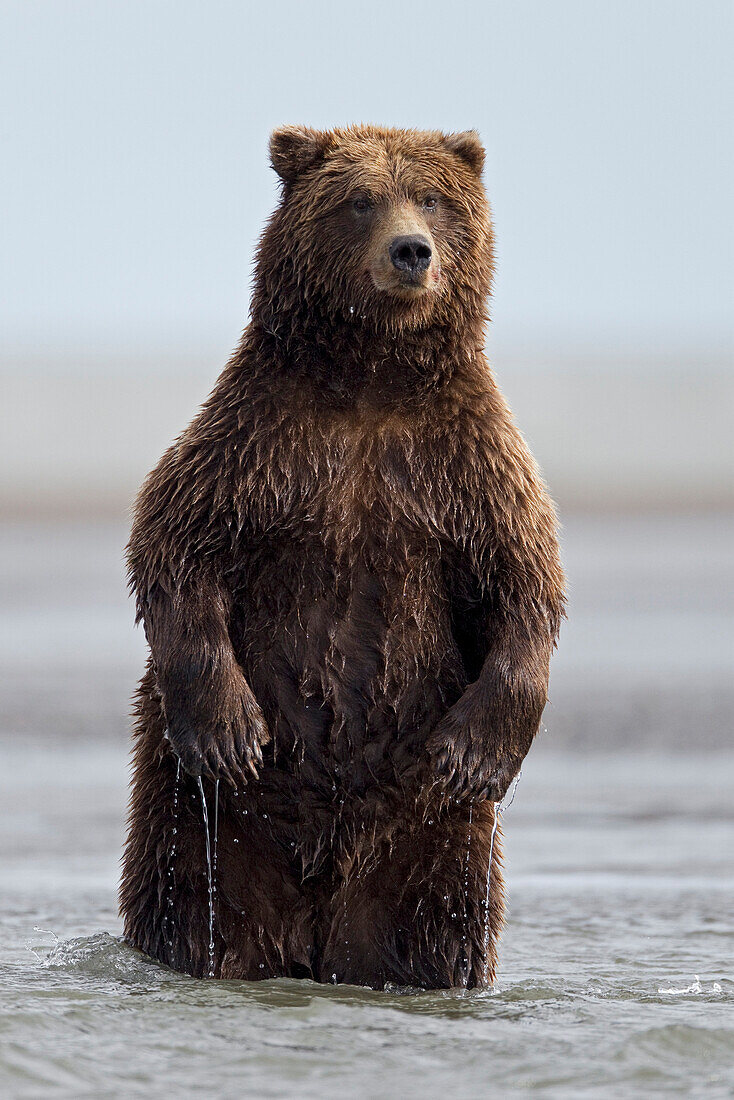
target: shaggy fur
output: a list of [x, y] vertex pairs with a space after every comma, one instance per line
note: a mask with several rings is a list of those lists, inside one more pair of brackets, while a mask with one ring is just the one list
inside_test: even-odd
[[[152, 656], [138, 693], [134, 775], [120, 900], [128, 940], [159, 960], [196, 976], [208, 973], [209, 922], [205, 837], [197, 778], [201, 776], [212, 820], [217, 792], [218, 850], [213, 973], [220, 977], [254, 979], [288, 975], [382, 987], [387, 982], [427, 987], [480, 986], [493, 977], [503, 906], [499, 842], [494, 846], [489, 906], [485, 894], [495, 802], [505, 794], [532, 742], [545, 704], [549, 661], [564, 608], [553, 505], [484, 358], [483, 341], [493, 262], [490, 216], [481, 178], [483, 151], [475, 133], [455, 135], [361, 127], [329, 132], [287, 127], [273, 134], [270, 153], [284, 191], [260, 243], [250, 325], [207, 403], [148, 478], [139, 496], [129, 550], [130, 575]], [[390, 263], [389, 245], [399, 233], [420, 234], [433, 253], [427, 270], [407, 276]]]

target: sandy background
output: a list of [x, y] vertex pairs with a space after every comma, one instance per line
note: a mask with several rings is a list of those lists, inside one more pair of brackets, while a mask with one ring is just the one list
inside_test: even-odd
[[[495, 358], [494, 371], [563, 511], [684, 511], [734, 508], [734, 371], [731, 360], [721, 352], [683, 360], [600, 356], [600, 352], [523, 360], [507, 354]], [[125, 359], [86, 351], [73, 359], [59, 358], [50, 366], [29, 355], [9, 354], [0, 376], [4, 398], [0, 412], [0, 515], [36, 516], [100, 514], [125, 517], [138, 485], [171, 440], [184, 428], [214, 383], [222, 364], [212, 360], [212, 353], [171, 352]]]

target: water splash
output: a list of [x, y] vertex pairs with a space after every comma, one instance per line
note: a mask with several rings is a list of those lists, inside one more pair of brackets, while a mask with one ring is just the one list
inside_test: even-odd
[[[667, 988], [663, 987], [658, 987], [658, 993], [662, 995], [680, 996], [681, 995], [693, 994], [698, 995], [706, 992], [701, 982], [699, 975], [694, 975], [694, 981], [690, 986], [678, 988], [671, 987]], [[713, 982], [710, 993], [722, 993], [722, 987], [719, 982]]]
[[467, 842], [464, 869], [464, 904], [465, 910], [464, 917], [463, 940], [463, 955], [465, 971], [464, 984], [465, 988], [468, 988], [469, 974], [468, 931], [467, 927], [468, 921], [468, 886], [471, 844], [472, 837], [473, 803], [470, 803], [468, 821]]
[[490, 931], [489, 910], [491, 886], [491, 878], [493, 854], [495, 839], [501, 816], [513, 804], [522, 773], [521, 770], [515, 779], [509, 803], [505, 808], [502, 799], [494, 805], [494, 820], [491, 834], [484, 907], [485, 911], [485, 919], [483, 949], [484, 953], [484, 971], [483, 978], [485, 987], [488, 983], [489, 967], [489, 941]]
[[[208, 811], [202, 778], [198, 776], [198, 784], [201, 800], [205, 831], [208, 884], [209, 920], [208, 969], [208, 978], [214, 978], [214, 891], [212, 853]], [[217, 800], [217, 805], [215, 809], [215, 821], [218, 816], [218, 783], [215, 788]]]
[[[53, 930], [42, 928], [38, 926], [33, 926], [33, 932], [51, 936], [54, 942], [51, 946], [54, 950], [58, 946], [60, 942], [59, 938]], [[25, 944], [26, 950], [33, 954], [37, 960], [41, 965], [45, 965], [46, 961], [46, 957], [42, 956], [36, 948], [29, 940]]]

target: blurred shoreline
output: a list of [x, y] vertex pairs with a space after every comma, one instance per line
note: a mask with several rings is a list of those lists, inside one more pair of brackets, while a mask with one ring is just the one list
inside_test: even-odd
[[[550, 699], [534, 751], [549, 755], [562, 749], [584, 752], [716, 752], [733, 748], [734, 693], [734, 592], [730, 582], [734, 548], [734, 513], [703, 513], [694, 515], [567, 515], [562, 532], [562, 554], [569, 581], [569, 611], [551, 667]], [[147, 658], [143, 630], [134, 628], [134, 604], [127, 591], [123, 556], [128, 527], [119, 517], [110, 522], [97, 516], [81, 521], [7, 520], [0, 525], [0, 743], [105, 741], [126, 742], [131, 728], [131, 699]]]
[[[699, 512], [734, 509], [734, 448], [730, 426], [734, 420], [734, 369], [726, 355], [702, 355], [701, 359], [570, 357], [566, 360], [503, 357], [494, 364], [495, 375], [542, 470], [562, 514], [581, 512]], [[43, 360], [28, 354], [6, 355], [1, 374], [4, 398], [0, 419], [0, 516], [23, 518], [127, 517], [139, 483], [174, 438], [182, 431], [213, 387], [224, 363], [208, 365], [205, 355], [184, 351], [156, 357], [96, 355]]]
[[[734, 549], [734, 373], [724, 356], [693, 359], [540, 358], [497, 356], [495, 374], [541, 467], [560, 510], [562, 547], [570, 588], [569, 615], [552, 668], [550, 700], [536, 751], [719, 751], [731, 748], [734, 705], [734, 598], [730, 581]], [[123, 557], [132, 502], [143, 478], [209, 394], [223, 365], [206, 366], [207, 356], [197, 348], [177, 355], [116, 357], [89, 352], [77, 359], [9, 356], [0, 370], [5, 400], [0, 411], [0, 600], [5, 630], [0, 638], [0, 735], [40, 740], [126, 739], [130, 728], [130, 700], [146, 657], [142, 631], [133, 629], [133, 608], [126, 591]]]

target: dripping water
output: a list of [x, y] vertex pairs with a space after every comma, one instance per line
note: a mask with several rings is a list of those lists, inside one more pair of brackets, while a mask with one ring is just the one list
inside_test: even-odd
[[503, 807], [503, 799], [494, 804], [494, 818], [490, 840], [490, 844], [484, 907], [485, 913], [484, 940], [483, 944], [484, 954], [484, 985], [488, 984], [489, 960], [489, 937], [490, 933], [489, 910], [493, 853], [496, 835], [502, 813], [512, 805], [522, 773], [520, 771], [515, 779], [510, 800], [507, 807]]
[[[348, 884], [348, 877], [349, 871], [344, 877], [343, 890], [343, 914], [344, 940], [347, 971], [349, 971], [351, 962], [349, 936], [348, 913], [347, 888]], [[345, 798], [343, 794], [339, 806], [339, 821], [341, 825], [343, 818]]]
[[169, 862], [167, 874], [168, 879], [167, 886], [167, 904], [164, 922], [168, 932], [167, 944], [171, 949], [173, 945], [173, 916], [172, 912], [174, 903], [173, 893], [175, 884], [175, 865], [177, 846], [177, 832], [179, 792], [180, 786], [181, 764], [180, 758], [177, 758], [172, 817], [172, 842], [169, 855]]
[[[212, 857], [212, 850], [210, 834], [208, 812], [202, 777], [198, 776], [198, 783], [201, 799], [205, 831], [208, 886], [209, 919], [208, 970], [208, 978], [214, 978], [214, 891]], [[218, 816], [218, 804], [215, 810], [215, 821]], [[216, 792], [218, 802], [218, 788]]]
[[491, 872], [494, 846], [496, 833], [501, 815], [501, 803], [497, 802], [494, 807], [494, 818], [490, 841], [489, 857], [487, 873], [485, 900], [485, 920], [483, 950], [484, 952], [484, 984], [486, 985], [488, 981], [489, 959], [489, 936], [490, 932], [489, 917], [489, 911], [491, 880]]
[[343, 913], [344, 941], [346, 956], [346, 966], [347, 974], [351, 968], [350, 946], [349, 944], [348, 911], [346, 885], [346, 880], [344, 884]]
[[465, 915], [463, 933], [463, 955], [465, 971], [465, 988], [468, 988], [469, 974], [468, 932], [467, 928], [468, 922], [468, 886], [471, 842], [472, 836], [473, 803], [470, 803], [468, 821], [467, 842], [464, 869], [464, 901]]
[[215, 781], [215, 798], [214, 819], [212, 865], [212, 876], [210, 894], [210, 926], [209, 959], [210, 978], [214, 976], [214, 945], [213, 938], [214, 916], [214, 906], [216, 901], [217, 885], [218, 832], [219, 800], [219, 781], [218, 777]]
[[213, 841], [212, 864], [212, 891], [215, 896], [217, 892], [217, 851], [218, 829], [218, 813], [219, 791], [219, 779], [215, 779], [215, 803], [214, 822]]
[[510, 800], [506, 807], [503, 807], [503, 812], [509, 809], [512, 805], [515, 799], [516, 792], [521, 778], [522, 772], [519, 772], [514, 782], [514, 783]]

